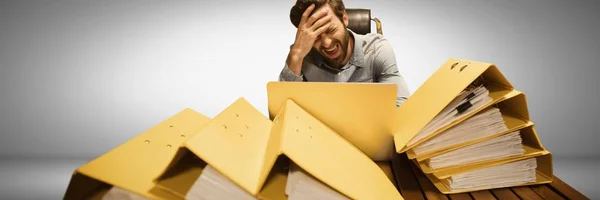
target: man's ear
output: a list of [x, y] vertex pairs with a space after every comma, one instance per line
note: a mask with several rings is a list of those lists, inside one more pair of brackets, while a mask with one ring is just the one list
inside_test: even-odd
[[347, 11], [343, 11], [343, 13], [342, 20], [345, 26], [347, 27], [348, 25], [348, 16], [346, 12]]

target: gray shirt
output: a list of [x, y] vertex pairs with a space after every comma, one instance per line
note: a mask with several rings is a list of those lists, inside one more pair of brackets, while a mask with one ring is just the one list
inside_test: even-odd
[[393, 83], [397, 85], [397, 106], [400, 106], [409, 96], [409, 92], [404, 79], [398, 69], [393, 49], [389, 41], [379, 34], [371, 33], [365, 35], [357, 34], [349, 29], [347, 29], [352, 35], [354, 39], [354, 51], [348, 63], [340, 69], [329, 67], [324, 61], [318, 52], [312, 51], [304, 58], [302, 66], [301, 76], [298, 76], [289, 69], [286, 63], [280, 74], [279, 81], [299, 81], [322, 82], [368, 82]]

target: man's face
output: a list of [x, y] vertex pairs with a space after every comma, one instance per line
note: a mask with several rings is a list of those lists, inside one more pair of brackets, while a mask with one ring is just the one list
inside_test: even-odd
[[324, 9], [329, 9], [327, 16], [331, 15], [332, 19], [329, 27], [324, 33], [317, 37], [313, 46], [314, 50], [318, 51], [327, 63], [334, 67], [338, 67], [344, 64], [343, 62], [348, 54], [348, 45], [350, 37], [349, 33], [346, 31], [347, 21], [347, 17], [344, 15], [343, 19], [338, 18], [333, 11], [332, 7], [328, 3], [318, 8], [316, 12], [318, 12]]

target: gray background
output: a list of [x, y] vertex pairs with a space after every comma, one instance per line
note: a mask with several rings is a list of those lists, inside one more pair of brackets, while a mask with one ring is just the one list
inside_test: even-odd
[[[293, 1], [139, 1], [23, 1], [1, 0], [0, 8], [0, 196], [16, 198], [60, 198], [68, 182], [71, 171], [81, 164], [111, 149], [185, 108], [191, 108], [212, 118], [237, 99], [243, 96], [267, 116], [266, 82], [276, 81], [296, 32], [288, 17]], [[596, 173], [599, 160], [597, 127], [599, 115], [598, 97], [600, 49], [599, 3], [592, 1], [391, 1], [371, 1], [345, 0], [347, 7], [372, 8], [373, 15], [382, 20], [384, 34], [394, 45], [400, 70], [405, 77], [412, 93], [447, 59], [453, 57], [495, 63], [516, 88], [526, 93], [530, 112], [544, 146], [554, 154], [555, 174], [590, 197], [600, 197], [594, 189], [600, 178]]]

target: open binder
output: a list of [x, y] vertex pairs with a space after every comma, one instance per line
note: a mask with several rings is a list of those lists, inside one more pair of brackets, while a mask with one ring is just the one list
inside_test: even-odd
[[[293, 162], [335, 190], [351, 199], [403, 199], [384, 169], [349, 142], [341, 137], [330, 128], [297, 105], [291, 100], [286, 100], [282, 108], [272, 121], [264, 116], [242, 97], [212, 119], [206, 123], [178, 146], [172, 146], [170, 159], [153, 160], [152, 164], [160, 162], [161, 169], [152, 174], [140, 174], [134, 171], [151, 163], [133, 161], [120, 163], [119, 161], [107, 162], [94, 161], [96, 168], [84, 170], [80, 169], [85, 174], [93, 174], [98, 183], [105, 183], [104, 192], [111, 184], [153, 199], [184, 199], [203, 168], [209, 165], [218, 171], [248, 193], [260, 199], [285, 199], [286, 162]], [[85, 194], [101, 195], [96, 187], [87, 187], [80, 181], [73, 179], [65, 199], [79, 199]], [[106, 168], [130, 168], [129, 173], [144, 177], [138, 182], [118, 182], [119, 176], [127, 177], [123, 174], [97, 172]], [[137, 154], [146, 154], [150, 152], [163, 151], [164, 145], [146, 152]], [[144, 136], [165, 134], [156, 131]], [[142, 142], [145, 137], [141, 137], [131, 143]], [[130, 158], [116, 155], [122, 161]], [[125, 164], [137, 165], [135, 170]], [[133, 146], [129, 142], [123, 146]], [[85, 188], [84, 192], [76, 187]], [[87, 193], [79, 195], [75, 193]]]
[[498, 102], [490, 107], [495, 107], [499, 109], [502, 114], [502, 118], [508, 130], [502, 132], [498, 132], [492, 135], [484, 137], [473, 139], [472, 140], [455, 144], [436, 151], [431, 152], [418, 156], [410, 148], [407, 152], [409, 159], [416, 159], [420, 161], [430, 158], [434, 156], [454, 150], [483, 141], [505, 134], [516, 131], [534, 124], [530, 120], [525, 94], [516, 90], [514, 90], [507, 94]]
[[[548, 150], [544, 148], [538, 138], [537, 134], [534, 125], [523, 128], [520, 133], [523, 141], [524, 154], [517, 156], [513, 156], [505, 158], [493, 160], [482, 162], [475, 162], [463, 165], [444, 168], [436, 170], [429, 169], [422, 161], [412, 160], [427, 174], [432, 174], [436, 177], [441, 178], [446, 178], [451, 175], [482, 168], [496, 165], [500, 163], [505, 163], [508, 161], [518, 160], [536, 157], [551, 154]], [[542, 182], [549, 182], [553, 175], [552, 170], [544, 170], [539, 173], [548, 179]], [[547, 167], [551, 169], [551, 163], [543, 163], [543, 166]]]
[[[438, 169], [434, 170], [427, 166], [424, 161], [417, 161], [417, 159], [412, 160], [427, 176], [442, 193], [450, 194], [454, 193], [471, 192], [476, 190], [464, 190], [453, 191], [449, 189], [447, 185], [443, 184], [443, 180], [455, 175], [508, 163], [531, 158], [535, 158], [537, 162], [536, 175], [536, 181], [531, 183], [522, 184], [522, 186], [528, 185], [550, 183], [552, 182], [553, 173], [552, 166], [552, 154], [544, 148], [538, 138], [534, 125], [530, 125], [520, 130], [521, 137], [523, 138], [523, 142], [524, 154], [516, 156], [512, 156], [499, 159], [489, 160], [481, 162], [475, 162]], [[492, 188], [479, 188], [478, 190], [487, 189], [494, 189]]]
[[553, 171], [552, 166], [552, 154], [548, 151], [542, 151], [539, 155], [532, 157], [525, 156], [521, 157], [517, 157], [496, 162], [490, 163], [483, 163], [479, 165], [466, 167], [460, 170], [448, 171], [438, 176], [434, 174], [425, 174], [440, 191], [445, 194], [454, 194], [458, 193], [471, 192], [480, 190], [491, 189], [497, 189], [495, 188], [482, 188], [467, 190], [452, 190], [445, 184], [443, 180], [453, 175], [484, 168], [491, 167], [523, 160], [530, 158], [534, 158], [537, 164], [536, 171], [536, 181], [534, 182], [521, 184], [517, 186], [524, 186], [551, 183]]
[[288, 99], [292, 100], [354, 145], [366, 154], [373, 160], [380, 161], [390, 160], [394, 152], [393, 133], [396, 124], [396, 85], [392, 84], [370, 83], [302, 82], [269, 82], [267, 86], [268, 104], [268, 110], [271, 120], [282, 108], [282, 103]]
[[[404, 152], [443, 131], [461, 122], [487, 107], [497, 103], [506, 98], [509, 93], [513, 92], [514, 88], [501, 73], [496, 66], [492, 64], [465, 60], [450, 59], [424, 82], [398, 110], [398, 116], [411, 116], [409, 117], [399, 117], [394, 134], [394, 142], [398, 153]], [[445, 126], [438, 129], [428, 136], [421, 139], [409, 145], [409, 141], [455, 98], [458, 94], [466, 89], [470, 86], [480, 84], [487, 86], [489, 92], [489, 96], [493, 100], [484, 106], [472, 111], [467, 115]]]
[[211, 120], [209, 118], [191, 109], [186, 109], [161, 122], [115, 148], [78, 168], [73, 174], [63, 199], [99, 199], [108, 192], [111, 187], [115, 186], [136, 194], [153, 199], [172, 199], [176, 197], [157, 188], [153, 180], [161, 175], [169, 167], [169, 163], [179, 155], [177, 153], [180, 146], [184, 144], [185, 140], [191, 137], [207, 123]]

